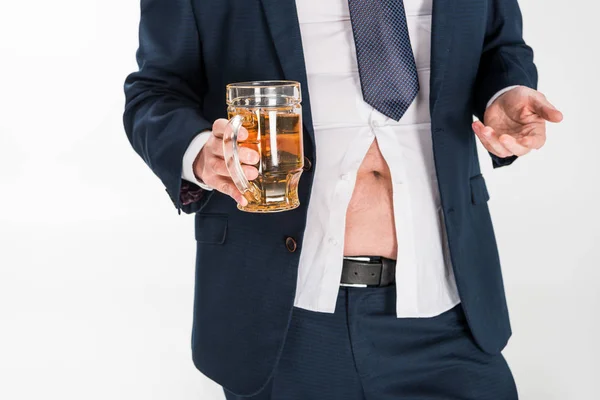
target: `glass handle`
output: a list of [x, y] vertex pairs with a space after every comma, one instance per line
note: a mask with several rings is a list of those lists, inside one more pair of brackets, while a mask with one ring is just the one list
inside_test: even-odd
[[237, 188], [244, 196], [249, 201], [260, 201], [261, 195], [257, 187], [248, 180], [245, 175], [239, 158], [239, 152], [238, 135], [243, 122], [243, 117], [236, 115], [229, 121], [228, 128], [225, 130], [223, 140], [223, 148], [224, 158], [228, 172]]

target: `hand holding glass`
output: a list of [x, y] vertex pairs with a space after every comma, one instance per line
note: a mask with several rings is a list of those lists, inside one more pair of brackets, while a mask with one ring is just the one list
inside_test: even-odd
[[[235, 83], [227, 86], [228, 115], [230, 119], [229, 126], [225, 131], [223, 139], [223, 152], [226, 165], [233, 182], [249, 203], [245, 206], [237, 205], [243, 211], [264, 213], [284, 211], [297, 208], [300, 204], [298, 194], [298, 185], [304, 164], [300, 83], [291, 81], [264, 81], [258, 82]], [[259, 152], [259, 161], [255, 166], [258, 170], [258, 177], [250, 182], [243, 171], [239, 156], [239, 147], [246, 147]], [[237, 141], [242, 125], [249, 132], [244, 141]]]

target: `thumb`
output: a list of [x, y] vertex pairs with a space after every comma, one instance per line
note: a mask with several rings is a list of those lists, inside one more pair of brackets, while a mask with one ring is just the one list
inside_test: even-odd
[[547, 121], [557, 123], [563, 121], [563, 114], [557, 109], [547, 100], [542, 96], [536, 96], [533, 101], [533, 111], [538, 115]]

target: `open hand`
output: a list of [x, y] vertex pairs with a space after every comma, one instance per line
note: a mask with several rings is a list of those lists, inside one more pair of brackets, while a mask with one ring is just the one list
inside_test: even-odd
[[530, 88], [519, 86], [503, 94], [486, 110], [483, 123], [479, 121], [474, 122], [472, 126], [475, 133], [489, 152], [501, 158], [513, 156], [522, 156], [534, 149], [539, 149], [546, 143], [546, 121], [557, 123], [562, 121], [563, 117], [562, 113], [551, 104], [542, 93]]

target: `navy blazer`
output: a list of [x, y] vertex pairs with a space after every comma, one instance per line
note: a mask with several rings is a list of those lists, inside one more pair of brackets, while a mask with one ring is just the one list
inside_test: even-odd
[[[196, 284], [192, 343], [194, 364], [206, 375], [236, 394], [248, 395], [258, 391], [267, 382], [275, 367], [285, 339], [294, 299], [299, 256], [302, 246], [314, 169], [303, 172], [299, 191], [301, 207], [289, 212], [273, 214], [254, 214], [237, 211], [235, 202], [219, 192], [206, 192], [191, 204], [182, 201], [182, 158], [187, 147], [197, 133], [210, 128], [216, 119], [226, 117], [225, 87], [229, 82], [286, 79], [302, 82], [306, 157], [316, 166], [311, 109], [299, 26], [294, 0], [141, 0], [140, 46], [137, 55], [140, 70], [127, 77], [124, 122], [130, 143], [163, 183], [178, 209], [195, 214], [197, 247]], [[474, 338], [483, 351], [495, 353], [503, 349], [511, 333], [498, 253], [487, 203], [489, 196], [479, 165], [475, 137], [471, 127], [473, 114], [482, 120], [486, 104], [497, 91], [514, 84], [536, 88], [537, 78], [532, 51], [522, 40], [522, 19], [517, 0], [433, 0], [431, 95], [430, 102], [434, 156], [454, 273], [465, 313]], [[492, 156], [495, 167], [511, 164], [515, 158], [502, 159]], [[285, 243], [291, 237], [298, 243], [297, 250]]]

